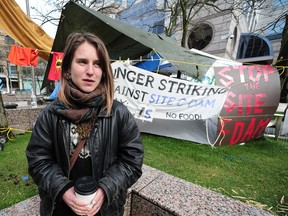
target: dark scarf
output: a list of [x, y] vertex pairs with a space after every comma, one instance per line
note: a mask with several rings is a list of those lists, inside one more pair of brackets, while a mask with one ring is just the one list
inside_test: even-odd
[[79, 90], [73, 83], [69, 82], [65, 89], [64, 93], [68, 101], [72, 105], [68, 108], [58, 97], [54, 102], [54, 106], [53, 108], [54, 112], [76, 124], [87, 123], [96, 118], [98, 113], [100, 109], [103, 104], [103, 99], [102, 95], [104, 92], [100, 86], [93, 91], [89, 93], [85, 93]]

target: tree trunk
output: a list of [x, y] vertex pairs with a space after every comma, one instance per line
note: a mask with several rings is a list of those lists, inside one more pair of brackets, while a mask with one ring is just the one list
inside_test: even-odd
[[8, 128], [8, 123], [6, 115], [4, 106], [3, 99], [1, 92], [0, 93], [0, 128]]
[[285, 27], [284, 25], [282, 36], [281, 46], [279, 54], [277, 61], [275, 65], [278, 66], [279, 66], [278, 69], [280, 75], [281, 87], [281, 91], [280, 102], [283, 103], [287, 103], [288, 87], [288, 79], [287, 68], [283, 68], [286, 66], [288, 66], [288, 51], [287, 53], [288, 47], [288, 16], [286, 13]]

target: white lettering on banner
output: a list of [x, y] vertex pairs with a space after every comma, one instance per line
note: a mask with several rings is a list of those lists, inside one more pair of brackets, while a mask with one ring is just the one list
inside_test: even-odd
[[115, 99], [116, 99], [126, 105], [131, 112], [136, 118], [147, 121], [153, 121], [154, 118], [163, 119], [188, 120], [195, 120], [206, 119], [216, 115], [221, 111], [229, 88], [227, 87], [207, 85], [199, 83], [194, 83], [184, 80], [176, 79], [168, 77], [151, 72], [120, 62], [116, 62], [112, 64], [115, 86]]

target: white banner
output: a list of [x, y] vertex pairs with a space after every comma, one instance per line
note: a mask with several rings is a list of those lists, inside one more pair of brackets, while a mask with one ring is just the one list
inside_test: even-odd
[[225, 101], [228, 90], [229, 89], [222, 86], [214, 86], [191, 82], [184, 80], [172, 78], [135, 67], [122, 62], [116, 62], [112, 64], [115, 81], [115, 99], [116, 99], [126, 105], [132, 114], [139, 119], [152, 122], [154, 118], [160, 119], [179, 120], [195, 120], [206, 119], [219, 114]]

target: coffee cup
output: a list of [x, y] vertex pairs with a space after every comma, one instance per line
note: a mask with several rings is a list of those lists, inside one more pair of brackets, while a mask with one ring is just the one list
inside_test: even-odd
[[96, 190], [98, 189], [98, 185], [96, 181], [93, 177], [88, 176], [84, 176], [76, 180], [74, 187], [76, 197], [81, 200], [85, 202], [89, 205], [93, 204], [92, 203], [92, 201], [96, 194]]

